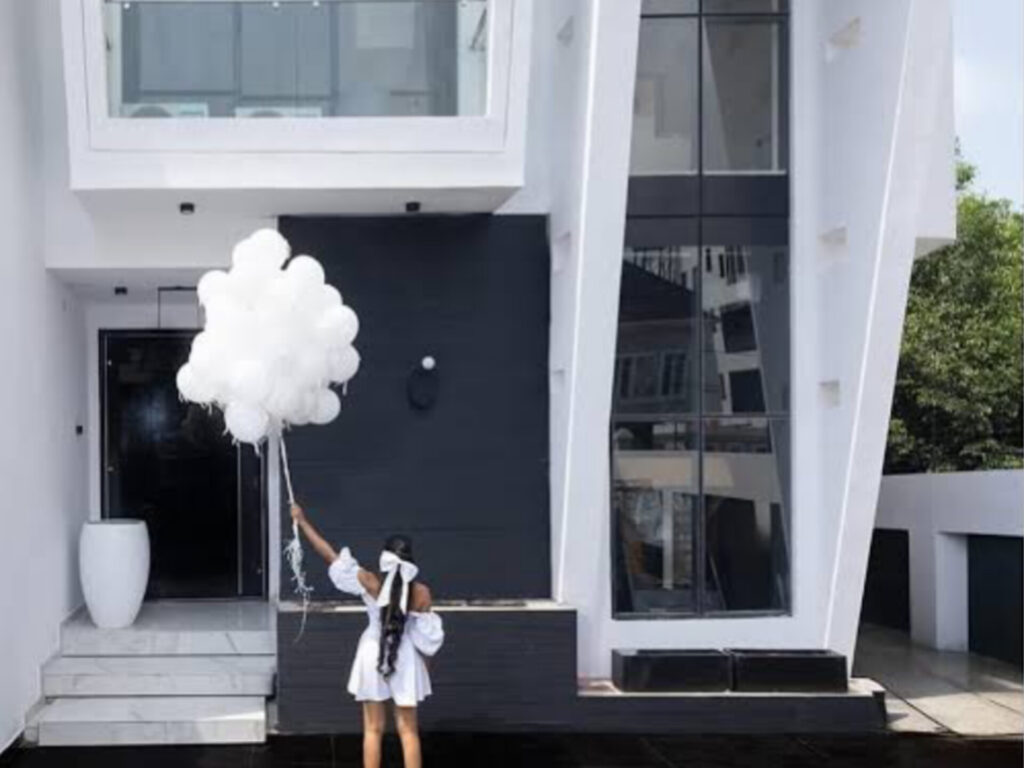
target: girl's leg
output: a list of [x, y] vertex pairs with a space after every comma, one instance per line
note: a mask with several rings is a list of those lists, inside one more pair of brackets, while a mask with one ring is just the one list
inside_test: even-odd
[[421, 746], [418, 731], [417, 711], [416, 707], [405, 707], [396, 705], [394, 709], [396, 726], [401, 742], [405, 768], [422, 768]]
[[363, 728], [364, 732], [363, 745], [363, 760], [364, 768], [381, 768], [382, 739], [385, 727], [386, 713], [385, 704], [381, 702], [364, 701], [363, 706]]

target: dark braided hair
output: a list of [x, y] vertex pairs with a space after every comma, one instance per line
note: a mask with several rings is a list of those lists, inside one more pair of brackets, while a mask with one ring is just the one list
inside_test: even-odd
[[[399, 570], [392, 583], [388, 605], [380, 609], [381, 633], [377, 669], [386, 679], [394, 672], [399, 648], [406, 622], [406, 615], [402, 612], [400, 603], [403, 582], [403, 578]], [[384, 550], [393, 553], [403, 560], [414, 563], [411, 539], [400, 535], [395, 535], [388, 538], [384, 545]], [[385, 580], [381, 577], [381, 584]]]

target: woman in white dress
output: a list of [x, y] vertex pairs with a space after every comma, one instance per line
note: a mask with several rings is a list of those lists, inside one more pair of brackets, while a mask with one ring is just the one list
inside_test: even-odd
[[348, 691], [362, 704], [364, 729], [363, 752], [364, 768], [380, 768], [381, 747], [386, 718], [385, 702], [393, 700], [396, 727], [401, 741], [405, 768], [421, 768], [422, 763], [416, 706], [432, 693], [425, 657], [433, 656], [443, 644], [444, 634], [440, 617], [431, 611], [431, 594], [426, 585], [417, 581], [418, 569], [413, 560], [411, 541], [402, 535], [388, 538], [379, 558], [379, 574], [363, 569], [346, 547], [338, 554], [310, 522], [301, 508], [294, 504], [290, 514], [313, 547], [329, 564], [329, 576], [338, 590], [361, 597], [367, 611], [368, 625], [359, 642], [348, 684]]

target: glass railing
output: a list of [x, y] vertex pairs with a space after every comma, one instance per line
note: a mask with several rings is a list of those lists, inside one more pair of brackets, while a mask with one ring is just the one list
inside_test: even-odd
[[474, 116], [488, 112], [488, 0], [348, 0], [210, 1], [134, 0], [130, 2], [104, 2], [107, 101], [110, 118], [274, 118]]

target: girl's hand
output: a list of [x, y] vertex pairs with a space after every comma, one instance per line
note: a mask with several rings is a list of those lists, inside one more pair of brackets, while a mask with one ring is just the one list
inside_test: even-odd
[[304, 511], [299, 505], [292, 503], [290, 510], [291, 517], [294, 522], [299, 523], [304, 522], [306, 518]]

